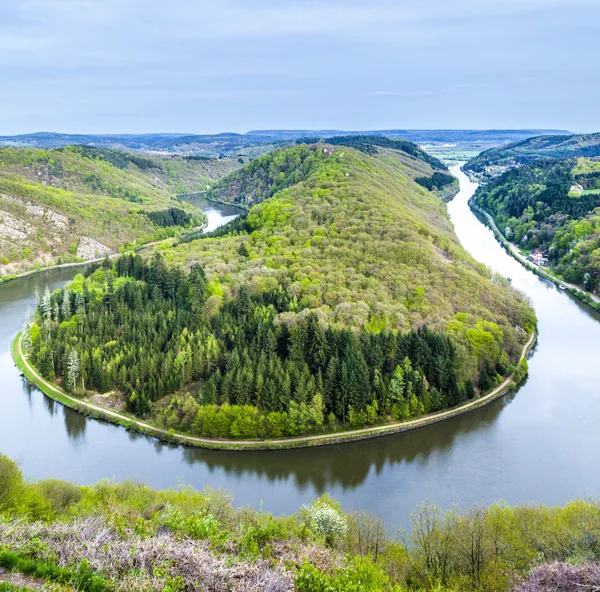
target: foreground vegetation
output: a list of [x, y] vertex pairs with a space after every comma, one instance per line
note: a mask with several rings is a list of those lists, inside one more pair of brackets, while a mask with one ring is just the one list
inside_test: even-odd
[[151, 157], [81, 146], [72, 146], [54, 150], [0, 148], [0, 277], [57, 263], [64, 263], [102, 256], [128, 244], [141, 244], [167, 237], [179, 235], [184, 229], [203, 225], [205, 217], [201, 210], [178, 200], [174, 194], [189, 191], [206, 190], [215, 179], [236, 168], [240, 164], [178, 157]]
[[[158, 492], [138, 482], [116, 484], [106, 481], [87, 487], [56, 480], [25, 482], [16, 464], [0, 454], [0, 567], [53, 585], [58, 589], [97, 592], [124, 590], [172, 591], [325, 592], [458, 592], [463, 590], [537, 592], [580, 590], [599, 585], [600, 504], [590, 501], [575, 501], [563, 507], [493, 505], [486, 509], [474, 507], [462, 514], [455, 509], [446, 512], [427, 504], [414, 510], [409, 531], [394, 533], [378, 517], [364, 513], [344, 514], [336, 502], [326, 495], [301, 509], [295, 515], [281, 518], [247, 508], [233, 508], [229, 494], [206, 489], [202, 493], [186, 487]], [[9, 580], [5, 572], [0, 580]]]
[[596, 292], [600, 284], [600, 161], [580, 158], [563, 160], [540, 160], [506, 173], [479, 188], [474, 198], [474, 203], [490, 213], [505, 237], [525, 251], [539, 250], [546, 256], [551, 270], [561, 279], [580, 286], [587, 291]]

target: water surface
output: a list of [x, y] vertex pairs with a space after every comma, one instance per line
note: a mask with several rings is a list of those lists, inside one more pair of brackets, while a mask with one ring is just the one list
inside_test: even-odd
[[[0, 285], [0, 451], [18, 460], [27, 478], [55, 477], [89, 484], [103, 478], [142, 480], [157, 488], [174, 487], [183, 482], [201, 488], [208, 486], [232, 491], [235, 504], [258, 506], [278, 514], [291, 513], [325, 491], [339, 499], [346, 510], [366, 509], [381, 514], [390, 525], [407, 526], [409, 513], [425, 498], [446, 507], [453, 505], [488, 504], [496, 501], [562, 503], [576, 497], [600, 495], [600, 478], [596, 460], [600, 449], [600, 363], [600, 315], [530, 272], [505, 253], [488, 230], [471, 214], [466, 202], [476, 187], [457, 169], [452, 170], [461, 179], [461, 191], [448, 208], [460, 240], [474, 257], [512, 279], [514, 286], [529, 295], [539, 317], [539, 342], [529, 364], [530, 378], [518, 392], [472, 413], [412, 432], [354, 443], [302, 450], [258, 452], [221, 452], [172, 446], [72, 412], [27, 385], [12, 362], [8, 346], [32, 304], [34, 285], [56, 287], [74, 275], [74, 269], [56, 270]], [[224, 220], [236, 213], [211, 204]]]

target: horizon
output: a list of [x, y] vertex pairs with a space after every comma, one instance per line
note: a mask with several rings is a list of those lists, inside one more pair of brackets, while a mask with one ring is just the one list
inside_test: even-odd
[[362, 134], [367, 135], [371, 133], [398, 132], [520, 132], [524, 131], [547, 132], [558, 132], [570, 135], [584, 135], [598, 133], [594, 131], [575, 131], [566, 129], [525, 127], [519, 128], [453, 128], [449, 127], [439, 128], [407, 128], [393, 127], [382, 129], [329, 129], [321, 128], [317, 129], [299, 128], [274, 128], [252, 129], [240, 132], [228, 130], [213, 133], [203, 132], [158, 131], [128, 132], [69, 132], [42, 130], [16, 133], [12, 134], [0, 134], [2, 138], [34, 136], [35, 135], [80, 136], [100, 136], [113, 137], [136, 136], [189, 136], [244, 135], [275, 133], [297, 133], [312, 132], [338, 134]]

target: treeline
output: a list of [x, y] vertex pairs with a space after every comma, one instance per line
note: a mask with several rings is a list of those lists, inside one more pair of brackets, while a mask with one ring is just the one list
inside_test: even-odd
[[[194, 264], [188, 274], [176, 267], [168, 267], [159, 253], [146, 263], [138, 256], [128, 255], [90, 267], [87, 280], [80, 276], [71, 286], [42, 296], [30, 334], [32, 360], [46, 379], [60, 379], [71, 392], [119, 390], [125, 397], [131, 411], [141, 416], [152, 412], [161, 424], [200, 435], [224, 437], [274, 437], [323, 431], [344, 423], [354, 427], [392, 419], [401, 420], [450, 407], [476, 396], [472, 380], [459, 378], [459, 362], [449, 337], [424, 328], [406, 333], [393, 331], [359, 332], [327, 326], [314, 311], [302, 310], [295, 298], [282, 289], [252, 295], [243, 285], [235, 296], [223, 302], [219, 282], [208, 281], [201, 266]], [[482, 359], [479, 386], [488, 388], [511, 368]], [[175, 394], [169, 402], [163, 398]]]
[[455, 182], [455, 178], [451, 175], [435, 171], [433, 175], [428, 177], [424, 176], [415, 178], [415, 182], [429, 190], [440, 189]]
[[90, 146], [75, 145], [57, 148], [56, 152], [70, 152], [92, 160], [98, 159], [103, 160], [115, 166], [120, 169], [126, 169], [132, 164], [142, 171], [146, 171], [154, 168], [161, 169], [159, 162], [128, 152], [124, 152], [119, 150], [106, 148], [98, 148]]
[[561, 160], [579, 158], [594, 158], [600, 156], [600, 134], [584, 134], [582, 135], [557, 135], [532, 137], [518, 142], [486, 150], [465, 164], [465, 169], [475, 172], [484, 172], [487, 166], [504, 166], [527, 165], [543, 159]]
[[340, 146], [347, 146], [372, 155], [377, 153], [377, 147], [398, 150], [410, 155], [429, 164], [435, 169], [448, 170], [447, 166], [440, 160], [432, 156], [426, 152], [416, 144], [407, 140], [370, 135], [352, 135], [348, 136], [337, 136], [328, 138], [323, 141], [329, 144]]
[[410, 517], [410, 529], [397, 534], [379, 516], [363, 512], [343, 514], [338, 503], [326, 494], [289, 516], [275, 517], [263, 510], [233, 507], [229, 493], [207, 489], [200, 493], [189, 487], [158, 491], [138, 482], [113, 483], [106, 480], [86, 487], [54, 479], [32, 482], [24, 479], [16, 464], [0, 453], [0, 567], [36, 577], [36, 585], [54, 583], [85, 592], [110, 592], [116, 590], [143, 590], [147, 592], [179, 592], [187, 590], [274, 592], [289, 590], [308, 592], [568, 592], [597, 590], [600, 585], [600, 506], [597, 501], [574, 501], [562, 507], [493, 505], [445, 512], [432, 505], [419, 505]]

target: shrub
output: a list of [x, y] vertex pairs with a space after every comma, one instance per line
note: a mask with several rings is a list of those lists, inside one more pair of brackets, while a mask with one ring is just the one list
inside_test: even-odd
[[16, 463], [4, 455], [0, 453], [0, 484], [3, 484], [0, 488], [0, 512], [12, 509], [17, 502], [19, 497], [23, 490], [23, 481], [22, 474]]
[[307, 521], [312, 533], [318, 537], [323, 538], [328, 545], [332, 546], [334, 542], [345, 535], [347, 531], [347, 520], [339, 510], [322, 499], [316, 501], [310, 506], [304, 506], [303, 509], [306, 513], [307, 517]]

